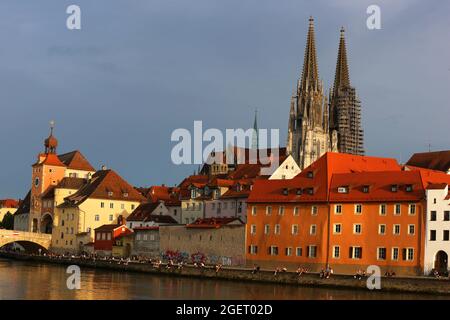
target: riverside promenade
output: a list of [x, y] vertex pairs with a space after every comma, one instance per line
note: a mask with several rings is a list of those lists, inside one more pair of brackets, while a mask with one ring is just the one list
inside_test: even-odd
[[[97, 268], [128, 272], [136, 272], [176, 277], [186, 277], [212, 280], [216, 279], [243, 282], [253, 282], [281, 284], [300, 286], [364, 290], [369, 291], [366, 284], [367, 278], [356, 279], [354, 276], [333, 274], [330, 278], [320, 278], [319, 273], [304, 273], [300, 276], [295, 272], [280, 272], [275, 275], [273, 270], [260, 270], [256, 272], [248, 268], [240, 268], [222, 267], [218, 272], [214, 266], [196, 267], [192, 265], [184, 265], [180, 269], [176, 265], [170, 267], [166, 264], [161, 264], [156, 267], [153, 263], [132, 261], [127, 262], [110, 260], [63, 257], [59, 256], [55, 257], [40, 255], [32, 255], [13, 252], [0, 251], [0, 257], [32, 262], [66, 265], [77, 265], [82, 268]], [[450, 278], [414, 277], [387, 277], [381, 276], [381, 291], [446, 295], [450, 295]]]

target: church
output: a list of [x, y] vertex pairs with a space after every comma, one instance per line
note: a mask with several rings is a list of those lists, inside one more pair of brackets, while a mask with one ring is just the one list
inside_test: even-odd
[[291, 99], [288, 128], [287, 147], [287, 153], [293, 156], [302, 170], [307, 167], [327, 152], [338, 152], [359, 155], [364, 155], [363, 129], [361, 123], [361, 104], [354, 88], [350, 83], [344, 31], [343, 27], [341, 31], [334, 83], [327, 96], [324, 91], [323, 83], [319, 78], [314, 29], [314, 20], [310, 16], [302, 73]]

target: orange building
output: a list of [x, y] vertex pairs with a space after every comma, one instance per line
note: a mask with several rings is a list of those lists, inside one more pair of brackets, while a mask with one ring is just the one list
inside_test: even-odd
[[266, 181], [256, 181], [248, 201], [248, 218], [246, 236], [247, 263], [272, 268], [279, 266], [294, 268], [301, 266], [317, 271], [329, 265], [338, 273], [353, 273], [370, 265], [380, 265], [382, 272], [389, 271], [405, 274], [418, 274], [423, 267], [423, 260], [425, 196], [424, 187], [430, 181], [450, 179], [446, 174], [433, 174], [433, 178], [425, 178], [424, 170], [404, 169], [393, 159], [334, 153], [327, 153], [292, 180]]

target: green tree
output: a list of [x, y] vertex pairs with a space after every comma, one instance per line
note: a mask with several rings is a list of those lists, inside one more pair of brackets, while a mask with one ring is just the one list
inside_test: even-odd
[[1, 226], [6, 229], [11, 230], [13, 230], [14, 226], [14, 217], [12, 213], [8, 211], [3, 218], [2, 223], [1, 221]]

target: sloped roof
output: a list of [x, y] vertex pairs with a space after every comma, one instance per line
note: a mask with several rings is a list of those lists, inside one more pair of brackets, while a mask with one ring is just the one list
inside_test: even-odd
[[74, 194], [65, 198], [65, 203], [60, 206], [80, 205], [84, 201], [89, 198], [102, 199], [129, 201], [135, 201], [140, 202], [146, 199], [133, 187], [114, 171], [109, 169], [110, 170], [101, 170], [96, 172], [92, 177], [89, 182], [82, 187]]
[[61, 161], [56, 154], [50, 153], [44, 154], [46, 153], [42, 153], [39, 157], [44, 156], [44, 160], [40, 161], [39, 160], [32, 165], [33, 166], [45, 164], [44, 165], [54, 166], [58, 166], [65, 167], [65, 164], [61, 162]]
[[2, 199], [4, 200], [0, 200], [0, 208], [18, 208], [19, 206], [19, 201], [14, 199]]
[[28, 214], [30, 211], [31, 193], [31, 189], [27, 194], [24, 199], [20, 204], [19, 207], [15, 213], [15, 215], [24, 214]]
[[71, 152], [59, 155], [58, 156], [59, 160], [69, 169], [77, 170], [90, 171], [95, 171], [95, 170], [85, 157], [82, 154], [82, 153], [77, 150]]
[[56, 187], [56, 188], [67, 189], [71, 189], [78, 190], [88, 182], [87, 179], [82, 178], [68, 177], [64, 177], [58, 184]]
[[406, 165], [414, 166], [418, 167], [431, 169], [445, 172], [450, 169], [450, 150], [443, 150], [445, 151], [428, 152], [418, 153], [414, 153], [411, 157], [407, 162]]

